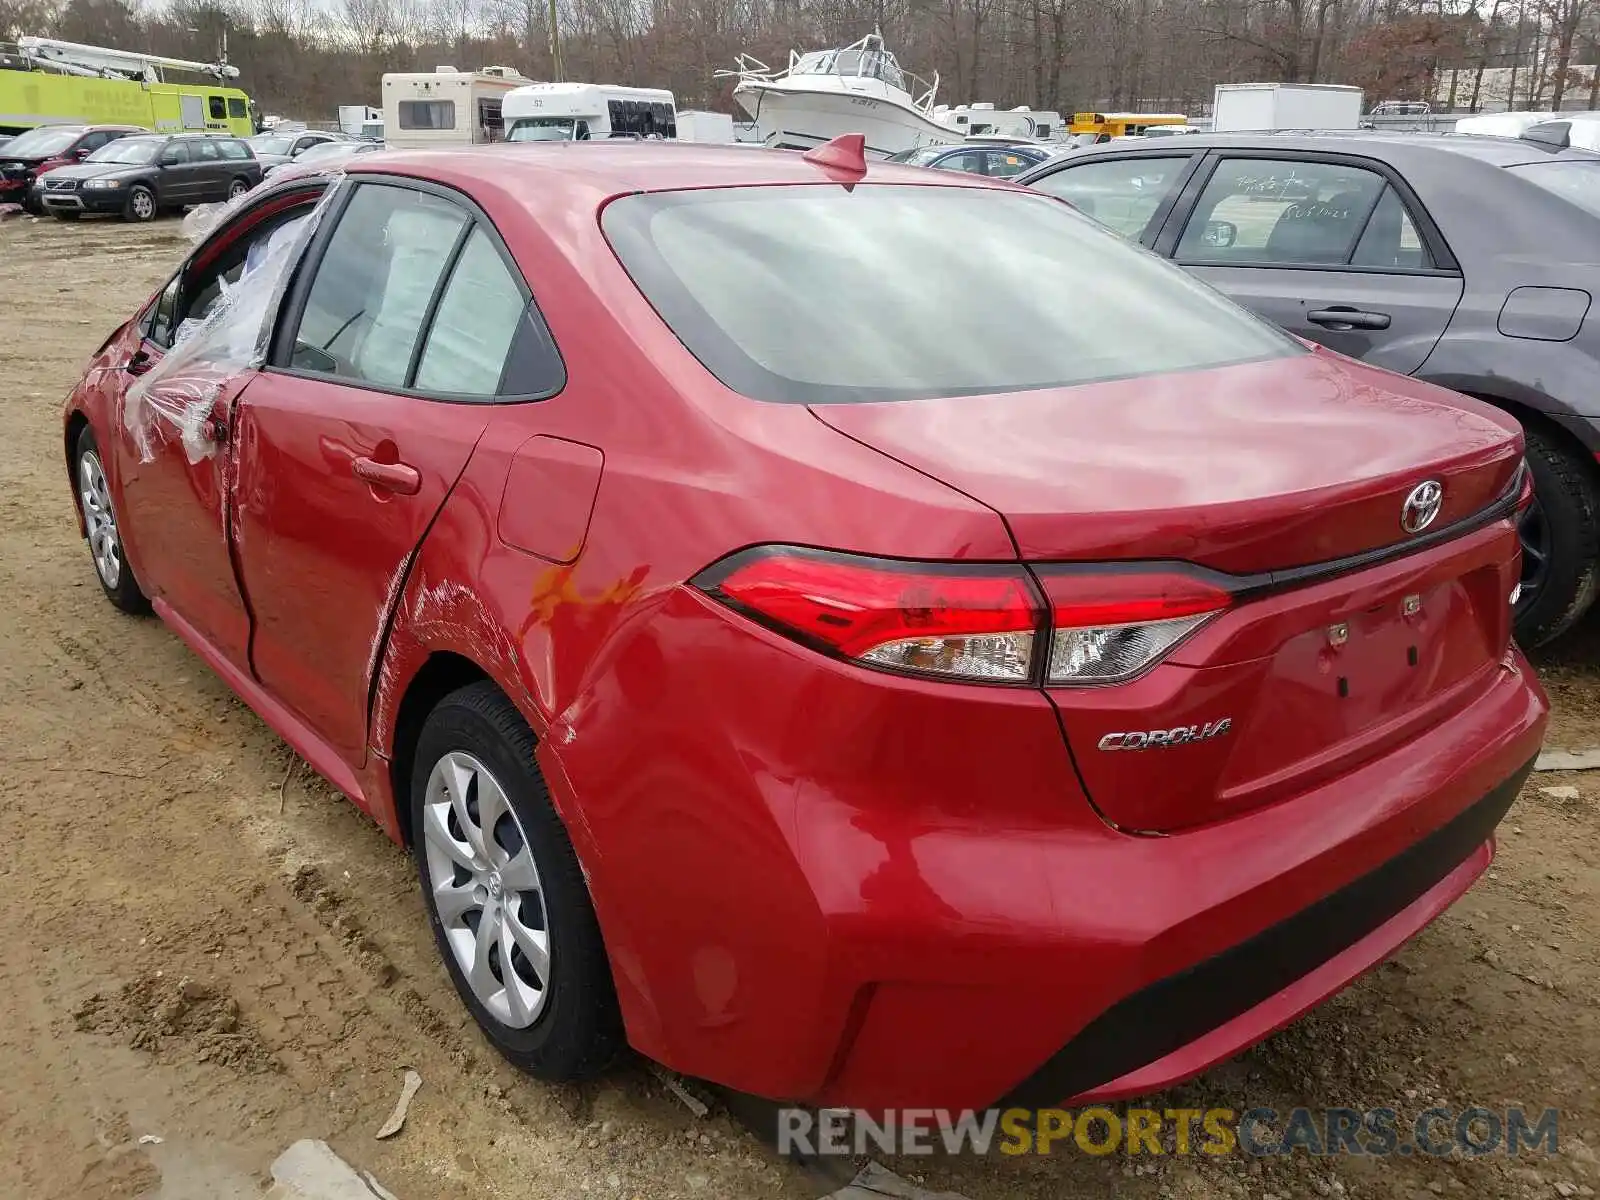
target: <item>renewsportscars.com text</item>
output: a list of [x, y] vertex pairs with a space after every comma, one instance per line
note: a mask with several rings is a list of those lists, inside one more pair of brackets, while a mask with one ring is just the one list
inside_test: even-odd
[[863, 1155], [875, 1152], [909, 1155], [942, 1153], [952, 1155], [1085, 1153], [1091, 1155], [1322, 1155], [1422, 1156], [1558, 1153], [1558, 1111], [1549, 1107], [1533, 1115], [1521, 1108], [1428, 1108], [1408, 1117], [1388, 1106], [1363, 1110], [1338, 1107], [1321, 1109], [1129, 1108], [1120, 1113], [1104, 1106], [1071, 1109], [946, 1110], [908, 1109], [872, 1114], [839, 1110], [779, 1109], [776, 1145], [781, 1154]]

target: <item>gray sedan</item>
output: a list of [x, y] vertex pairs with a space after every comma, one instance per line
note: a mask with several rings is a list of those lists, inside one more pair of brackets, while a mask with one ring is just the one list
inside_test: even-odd
[[1125, 236], [1172, 260], [1240, 303], [1294, 333], [1343, 353], [1480, 398], [1514, 415], [1525, 428], [1536, 497], [1523, 522], [1524, 570], [1515, 605], [1516, 635], [1525, 646], [1547, 642], [1568, 629], [1594, 601], [1600, 574], [1600, 316], [1591, 305], [1600, 283], [1600, 155], [1526, 139], [1366, 132], [1345, 134], [1216, 134], [1103, 146], [1062, 155], [1017, 180], [1056, 195]]

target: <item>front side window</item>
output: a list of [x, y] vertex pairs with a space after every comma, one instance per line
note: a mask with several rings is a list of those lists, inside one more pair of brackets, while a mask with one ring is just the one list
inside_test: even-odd
[[227, 116], [225, 97], [211, 94], [208, 98], [208, 109], [210, 118], [216, 120], [225, 120]]
[[1181, 261], [1214, 264], [1243, 263], [1324, 266], [1347, 265], [1385, 189], [1386, 179], [1374, 171], [1346, 164], [1258, 158], [1224, 159], [1215, 169], [1179, 241], [1176, 257]]
[[[606, 205], [602, 229], [631, 277], [683, 344], [725, 385], [752, 398], [795, 403], [849, 403], [1018, 391], [1205, 368], [1306, 353], [1301, 345], [1177, 269], [1042, 196], [978, 189], [902, 185], [816, 185], [637, 194]], [[951, 312], [970, 314], [970, 337], [949, 337]]]
[[1163, 156], [1140, 155], [1123, 159], [1102, 160], [1060, 170], [1034, 182], [1032, 186], [1066, 201], [1129, 240], [1139, 240], [1152, 219], [1176, 187], [1190, 161], [1190, 156]]
[[465, 213], [453, 203], [407, 188], [365, 183], [356, 189], [332, 234], [309, 291], [296, 334], [291, 365], [296, 368], [393, 388], [406, 386], [413, 357], [432, 297], [468, 220]]
[[227, 102], [228, 118], [233, 119], [247, 118], [248, 112], [246, 103], [242, 98], [228, 97]]
[[171, 142], [161, 152], [160, 165], [167, 166], [182, 165], [190, 160], [188, 144], [184, 142]]
[[411, 130], [453, 130], [456, 126], [455, 102], [451, 100], [439, 100], [419, 101], [400, 101], [398, 108], [398, 121], [400, 129]]
[[497, 395], [506, 359], [527, 305], [519, 285], [500, 256], [490, 236], [480, 227], [472, 231], [443, 294], [428, 334], [413, 386], [419, 390], [488, 397]]

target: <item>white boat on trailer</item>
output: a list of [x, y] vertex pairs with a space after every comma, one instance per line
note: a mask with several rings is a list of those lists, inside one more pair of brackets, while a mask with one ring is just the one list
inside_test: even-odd
[[867, 156], [878, 159], [921, 146], [960, 143], [964, 134], [933, 118], [938, 76], [929, 83], [902, 69], [877, 32], [845, 47], [802, 54], [791, 51], [788, 67], [776, 71], [748, 55], [740, 55], [735, 69], [716, 72], [719, 78], [737, 78], [733, 99], [750, 115], [763, 145], [807, 151], [847, 132], [864, 134]]

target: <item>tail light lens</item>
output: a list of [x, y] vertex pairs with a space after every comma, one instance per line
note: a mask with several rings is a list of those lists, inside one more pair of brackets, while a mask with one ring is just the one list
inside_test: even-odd
[[712, 595], [764, 624], [835, 655], [892, 671], [981, 681], [1023, 683], [1031, 679], [1035, 640], [1040, 631], [1041, 609], [1026, 573], [1021, 567], [951, 567], [870, 559], [791, 548], [763, 548], [734, 556], [706, 572], [696, 582]]
[[1022, 565], [955, 565], [900, 562], [791, 547], [761, 547], [732, 556], [702, 573], [694, 582], [714, 598], [770, 628], [837, 657], [899, 673], [993, 683], [1071, 685], [1105, 684], [1129, 679], [1157, 662], [1183, 639], [1232, 602], [1226, 589], [1174, 571], [1075, 569], [1041, 575], [1046, 595], [1041, 598], [1032, 575]]
[[1230, 592], [1193, 575], [1171, 571], [1138, 569], [1114, 571], [1072, 569], [1041, 573], [1041, 578], [1051, 606], [1053, 632], [1046, 681], [1053, 685], [1103, 684], [1125, 680], [1145, 670], [1233, 601]]

